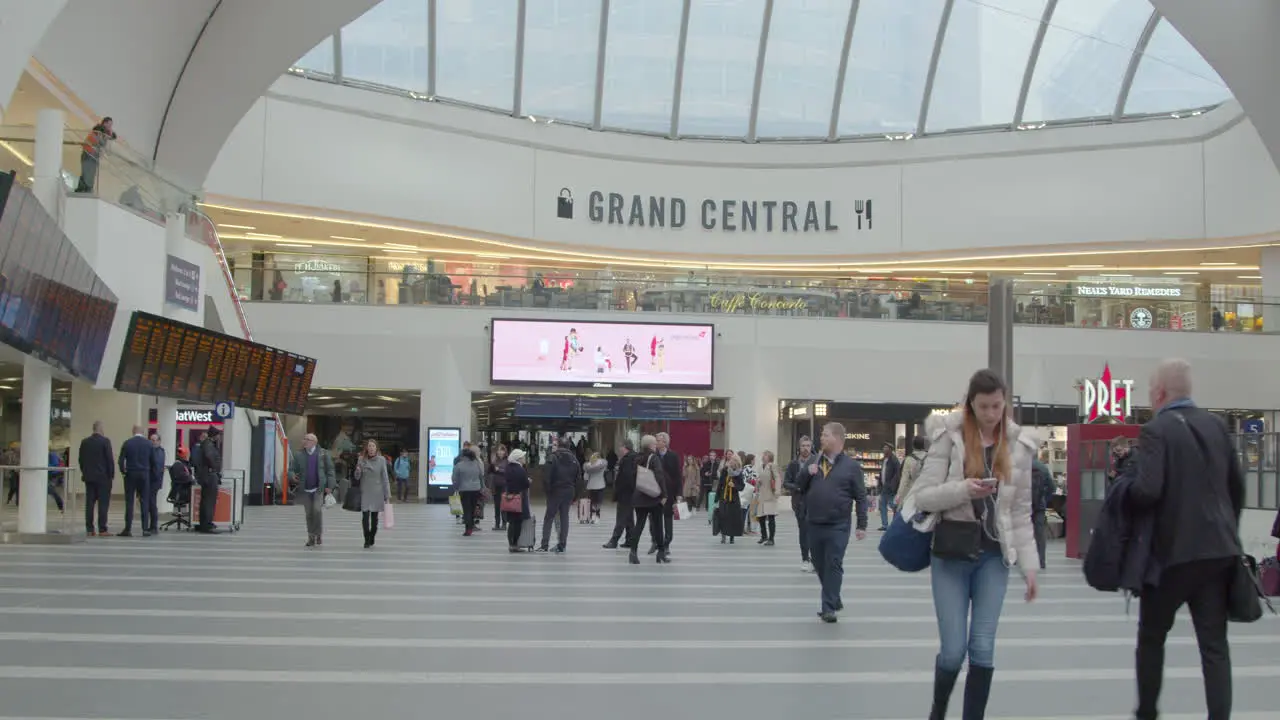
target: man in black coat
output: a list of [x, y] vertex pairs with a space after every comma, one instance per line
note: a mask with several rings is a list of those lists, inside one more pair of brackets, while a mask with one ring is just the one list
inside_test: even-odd
[[718, 465], [716, 452], [712, 450], [702, 464], [699, 473], [700, 480], [699, 485], [700, 493], [697, 503], [697, 508], [709, 511], [711, 492], [715, 484]]
[[810, 551], [808, 535], [808, 523], [806, 517], [805, 498], [799, 486], [800, 473], [812, 462], [812, 441], [807, 435], [800, 438], [800, 449], [797, 457], [788, 466], [784, 480], [784, 488], [789, 492], [791, 505], [797, 522], [800, 548], [802, 559], [802, 572], [813, 572], [813, 566], [810, 561]]
[[[116, 463], [110, 440], [103, 433], [103, 421], [95, 421], [92, 426], [92, 434], [82, 440], [78, 453], [78, 462], [85, 485], [85, 512], [86, 532], [88, 536], [108, 535], [107, 518]], [[95, 505], [97, 509], [97, 520], [96, 533], [93, 520]]]
[[634, 523], [632, 500], [636, 484], [636, 458], [633, 442], [629, 439], [622, 442], [619, 449], [614, 486], [614, 499], [616, 503], [616, 515], [615, 526], [609, 541], [602, 546], [606, 549], [616, 549], [623, 538], [629, 541]]
[[[662, 506], [663, 538], [667, 556], [670, 557], [670, 548], [673, 537], [675, 504], [682, 499], [683, 487], [683, 475], [680, 455], [670, 448], [670, 435], [664, 431], [656, 434], [656, 450], [664, 475], [664, 491], [668, 502]], [[649, 554], [653, 554], [660, 548], [650, 547]]]
[[196, 479], [201, 491], [200, 504], [198, 510], [198, 524], [194, 530], [203, 533], [212, 533], [217, 530], [213, 522], [221, 480], [222, 465], [221, 430], [215, 426], [211, 426], [200, 446], [200, 463], [195, 467]]
[[156, 458], [151, 443], [144, 434], [144, 427], [135, 424], [132, 436], [122, 444], [118, 460], [119, 468], [124, 479], [124, 491], [127, 504], [125, 512], [125, 527], [117, 536], [124, 537], [132, 537], [132, 527], [135, 499], [140, 508], [143, 537], [150, 537], [152, 524], [151, 509], [147, 499], [152, 478], [155, 472]]
[[148, 531], [152, 534], [158, 533], [158, 495], [163, 485], [163, 480], [167, 467], [165, 454], [158, 434], [151, 434], [150, 440], [154, 457], [151, 477], [146, 493], [146, 500], [149, 508], [150, 526], [144, 527], [144, 531]]
[[581, 466], [578, 462], [569, 440], [563, 437], [556, 440], [549, 462], [546, 478], [546, 488], [547, 504], [542, 531], [542, 542], [537, 552], [549, 552], [550, 548], [550, 536], [554, 520], [558, 517], [559, 525], [558, 543], [553, 552], [562, 553], [566, 551], [569, 528], [569, 510], [576, 493], [578, 479], [581, 474]]
[[1158, 715], [1157, 704], [1162, 685], [1166, 638], [1181, 605], [1188, 604], [1199, 647], [1209, 720], [1227, 719], [1231, 714], [1232, 674], [1227, 632], [1228, 586], [1242, 550], [1237, 527], [1244, 502], [1244, 477], [1223, 421], [1193, 404], [1190, 364], [1183, 360], [1167, 360], [1158, 367], [1150, 382], [1150, 403], [1156, 414], [1141, 430], [1138, 446], [1136, 479], [1128, 488], [1127, 501], [1137, 512], [1153, 512], [1156, 521], [1151, 558], [1159, 567], [1159, 581], [1142, 594], [1136, 658], [1138, 706], [1134, 716], [1140, 720], [1155, 720]]
[[902, 464], [897, 458], [894, 446], [886, 442], [883, 446], [883, 463], [881, 468], [879, 490], [880, 490], [879, 511], [882, 522], [880, 531], [886, 531], [891, 517], [890, 511], [895, 509], [892, 505], [900, 485]]

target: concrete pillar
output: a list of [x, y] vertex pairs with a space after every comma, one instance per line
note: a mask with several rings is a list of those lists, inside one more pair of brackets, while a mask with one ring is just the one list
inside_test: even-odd
[[[1255, 313], [1260, 313], [1263, 318], [1263, 328], [1265, 332], [1280, 332], [1280, 247], [1263, 247], [1261, 251], [1260, 272], [1262, 279], [1262, 288], [1263, 304], [1255, 308]], [[1277, 307], [1276, 311], [1269, 310], [1273, 306]], [[1268, 425], [1268, 432], [1272, 431]]]
[[779, 396], [772, 384], [768, 380], [769, 376], [760, 366], [760, 353], [753, 348], [744, 355], [740, 355], [734, 363], [750, 364], [749, 368], [740, 367], [738, 371], [758, 379], [744, 385], [745, 391], [736, 393], [728, 401], [725, 428], [725, 446], [730, 449], [756, 455], [758, 460], [764, 450], [773, 450], [777, 456], [778, 418]]
[[63, 119], [63, 112], [55, 109], [43, 109], [38, 112], [36, 125], [33, 176], [33, 194], [51, 216], [60, 219], [59, 198], [63, 193], [61, 174], [62, 163]]
[[[49, 464], [50, 415], [52, 394], [52, 372], [49, 366], [33, 358], [27, 358], [24, 363], [22, 405], [20, 464], [25, 468], [47, 468]], [[47, 496], [48, 470], [26, 469], [20, 472], [19, 534], [43, 534], [47, 532]]]
[[418, 498], [428, 499], [428, 429], [432, 427], [443, 428], [452, 427], [461, 428], [461, 441], [473, 440], [473, 419], [470, 390], [464, 384], [452, 351], [446, 349], [443, 353], [443, 372], [437, 377], [432, 378], [432, 384], [422, 389], [420, 400], [420, 459], [418, 470]]
[[1003, 378], [1008, 387], [1008, 391], [1011, 399], [1015, 391], [1013, 384], [1013, 318], [1016, 307], [1012, 281], [1006, 278], [992, 278], [989, 289], [988, 332], [989, 367]]
[[[160, 437], [165, 459], [166, 466], [170, 466], [177, 460], [177, 420], [176, 416], [178, 405], [177, 399], [159, 398], [157, 408], [157, 431]], [[166, 468], [163, 480], [163, 484], [157, 502], [157, 511], [164, 513], [172, 512], [172, 504], [167, 500], [171, 485], [171, 479]]]

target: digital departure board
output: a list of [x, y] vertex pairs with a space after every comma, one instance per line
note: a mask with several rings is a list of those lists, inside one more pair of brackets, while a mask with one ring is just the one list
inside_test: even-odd
[[240, 407], [264, 411], [297, 414], [304, 412], [315, 370], [315, 359], [136, 310], [132, 317], [114, 387], [122, 392], [168, 397], [208, 404], [228, 400]]

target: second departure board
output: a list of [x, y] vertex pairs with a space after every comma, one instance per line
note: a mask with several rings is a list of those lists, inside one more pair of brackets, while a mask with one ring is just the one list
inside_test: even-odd
[[230, 401], [240, 407], [264, 411], [297, 414], [304, 412], [316, 364], [314, 359], [136, 310], [132, 317], [114, 387], [122, 392], [168, 397], [203, 403]]

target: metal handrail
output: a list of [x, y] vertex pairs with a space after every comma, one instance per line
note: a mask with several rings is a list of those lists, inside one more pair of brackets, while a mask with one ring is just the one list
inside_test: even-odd
[[[63, 506], [60, 520], [51, 517], [46, 524], [47, 530], [63, 533], [72, 533], [83, 527], [83, 517], [79, 516], [77, 497], [83, 495], [83, 491], [77, 492], [77, 483], [73, 482], [81, 475], [79, 468], [70, 467], [9, 465], [0, 465], [0, 475], [5, 493], [5, 504], [0, 507], [0, 533], [17, 532], [19, 506], [8, 506], [9, 482], [21, 483], [21, 474], [25, 471], [60, 473], [62, 477], [62, 488], [64, 492], [59, 496]], [[47, 503], [49, 496], [47, 492], [43, 496]], [[16, 476], [9, 478], [10, 472]], [[12, 512], [12, 518], [8, 517]]]

